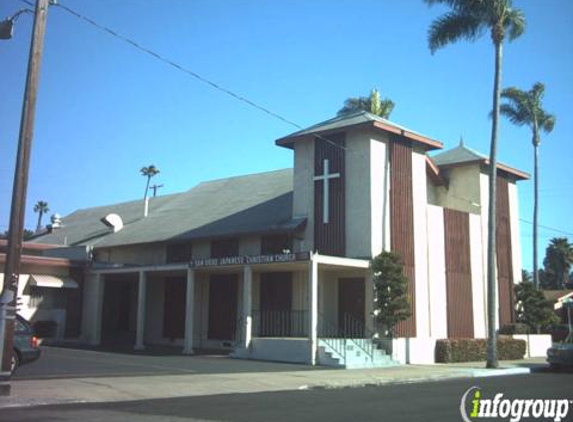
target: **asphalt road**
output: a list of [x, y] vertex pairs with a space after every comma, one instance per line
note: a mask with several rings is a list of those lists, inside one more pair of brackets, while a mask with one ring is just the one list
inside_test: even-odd
[[[459, 410], [462, 394], [474, 385], [481, 388], [483, 398], [491, 398], [498, 393], [503, 393], [505, 398], [573, 399], [573, 374], [538, 373], [538, 374], [457, 380], [412, 384], [326, 390], [314, 390], [274, 393], [224, 395], [131, 402], [46, 406], [33, 408], [3, 409], [0, 415], [0, 420], [8, 422], [25, 421], [61, 422], [76, 421], [88, 422], [103, 421], [107, 422], [212, 421], [254, 422], [311, 421], [348, 422], [413, 421], [462, 421]], [[568, 416], [563, 420], [573, 421], [573, 404], [569, 404]], [[487, 418], [482, 420], [486, 422], [506, 419]]]
[[120, 350], [100, 350], [48, 347], [44, 346], [39, 360], [29, 364], [20, 366], [14, 375], [14, 379], [34, 379], [125, 376], [196, 374], [213, 374], [255, 372], [276, 372], [314, 370], [312, 366], [291, 364], [232, 359], [227, 356], [214, 354], [200, 354], [192, 356], [183, 356], [180, 349], [153, 349], [140, 353], [134, 353], [132, 349], [127, 353]]

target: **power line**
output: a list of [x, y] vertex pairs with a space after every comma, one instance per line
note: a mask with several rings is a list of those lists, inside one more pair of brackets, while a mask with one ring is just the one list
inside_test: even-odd
[[[570, 236], [573, 236], [573, 233], [568, 232], [561, 229], [559, 229], [543, 225], [538, 224], [538, 227], [560, 233]], [[466, 202], [471, 205], [481, 209], [481, 205], [470, 200], [466, 198], [461, 197], [454, 194], [451, 194], [451, 196], [459, 200]], [[533, 222], [520, 218], [520, 221], [528, 224], [533, 225]]]
[[[547, 226], [541, 225], [538, 224], [538, 227], [548, 230], [554, 231], [560, 233], [570, 236], [573, 236], [573, 233], [568, 232], [563, 230]], [[523, 219], [520, 218], [520, 221], [525, 223], [533, 225], [533, 222]]]
[[[302, 126], [255, 102], [226, 88], [171, 60], [166, 58], [150, 49], [143, 46], [131, 39], [118, 33], [118, 32], [98, 23], [92, 19], [73, 10], [55, 0], [51, 0], [50, 4], [61, 8], [70, 14], [111, 35], [131, 45], [137, 49], [165, 63], [228, 95], [253, 107], [298, 129], [303, 129]], [[316, 134], [315, 136], [338, 148], [367, 158], [365, 155], [349, 150], [345, 147], [326, 138]], [[572, 236], [573, 234], [562, 230], [542, 225], [538, 225], [539, 227]], [[19, 0], [27, 5], [34, 6], [32, 2], [28, 0]], [[479, 206], [464, 198], [461, 198], [454, 195], [456, 198], [465, 200], [469, 202], [473, 205]], [[520, 218], [520, 221], [530, 224], [534, 223]]]
[[[181, 65], [148, 48], [108, 27], [98, 23], [92, 19], [71, 9], [63, 4], [58, 2], [54, 4], [68, 13], [113, 36], [131, 45], [137, 49], [161, 61], [166, 64], [175, 68], [212, 87], [273, 117], [299, 129], [303, 129], [300, 125], [247, 98], [228, 89], [200, 75], [192, 70]], [[26, 2], [28, 0], [20, 0]]]
[[[188, 68], [175, 62], [152, 50], [104, 25], [98, 23], [92, 19], [54, 0], [50, 3], [61, 8], [73, 16], [119, 39], [141, 51], [157, 59], [170, 66], [187, 74], [219, 91], [247, 104], [256, 109], [263, 112], [300, 130], [303, 129], [303, 126], [257, 103], [218, 84]], [[366, 156], [357, 152], [349, 150], [346, 147], [332, 141], [318, 134], [313, 134], [318, 138], [339, 149], [367, 158]], [[34, 5], [28, 0], [19, 0], [28, 5]]]

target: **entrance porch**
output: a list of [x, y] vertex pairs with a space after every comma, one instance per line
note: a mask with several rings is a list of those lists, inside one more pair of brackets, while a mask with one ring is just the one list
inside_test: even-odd
[[85, 292], [99, 299], [97, 306], [87, 307], [88, 317], [84, 332], [86, 340], [93, 345], [110, 340], [109, 325], [129, 328], [121, 341], [133, 341], [135, 350], [141, 350], [148, 344], [181, 345], [183, 354], [192, 354], [195, 349], [212, 349], [227, 350], [233, 357], [314, 364], [347, 365], [351, 356], [361, 355], [362, 360], [373, 361], [378, 352], [372, 343], [373, 328], [372, 321], [373, 288], [370, 276], [369, 261], [312, 254], [293, 257], [279, 255], [272, 257], [227, 258], [181, 265], [176, 264], [148, 267], [103, 269], [95, 270], [87, 283], [92, 287]]

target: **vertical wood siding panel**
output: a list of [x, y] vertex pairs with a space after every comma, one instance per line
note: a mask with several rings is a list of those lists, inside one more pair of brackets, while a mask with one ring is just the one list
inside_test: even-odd
[[470, 338], [474, 336], [472, 283], [471, 272], [469, 214], [444, 208], [445, 263], [446, 267], [447, 320], [448, 321], [448, 338]]
[[329, 159], [329, 173], [341, 173], [339, 178], [329, 180], [329, 224], [323, 224], [323, 181], [314, 181], [314, 224], [315, 250], [322, 254], [340, 256], [345, 256], [345, 137], [345, 133], [328, 135], [327, 139], [331, 142], [315, 137], [315, 146], [314, 175], [322, 175], [324, 171], [324, 160]]
[[400, 253], [404, 266], [404, 274], [408, 279], [408, 295], [412, 314], [407, 320], [403, 321], [396, 326], [396, 335], [400, 337], [416, 337], [416, 314], [415, 277], [413, 204], [412, 171], [412, 149], [411, 144], [394, 137], [390, 151], [390, 188], [391, 246], [393, 251]]

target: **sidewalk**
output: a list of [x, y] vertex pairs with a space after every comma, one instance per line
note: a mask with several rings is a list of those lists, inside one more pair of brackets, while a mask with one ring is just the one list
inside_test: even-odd
[[335, 388], [435, 381], [448, 379], [521, 374], [530, 373], [532, 368], [541, 367], [544, 361], [543, 357], [525, 360], [501, 362], [500, 370], [485, 370], [483, 362], [458, 364], [408, 365], [378, 369], [298, 371], [268, 373], [200, 374], [162, 375], [119, 377], [105, 377], [29, 380], [13, 380], [12, 385], [12, 395], [8, 397], [0, 397], [0, 408], [72, 403], [127, 401], [223, 394], [251, 393], [309, 389], [314, 388]]

